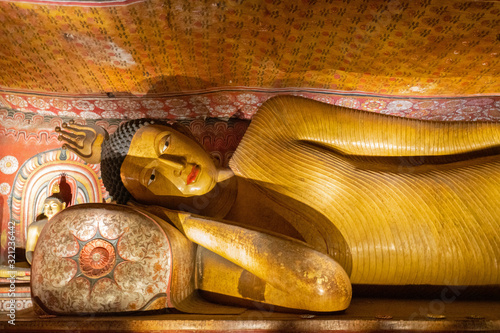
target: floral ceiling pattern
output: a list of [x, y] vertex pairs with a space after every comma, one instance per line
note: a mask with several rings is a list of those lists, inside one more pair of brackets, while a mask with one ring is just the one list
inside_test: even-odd
[[308, 88], [409, 96], [497, 94], [499, 90], [499, 37], [498, 30], [500, 3], [495, 1], [419, 0], [333, 0], [321, 1], [247, 0], [192, 1], [178, 0], [149, 0], [141, 2], [108, 4], [82, 1], [32, 2], [0, 1], [0, 42], [8, 47], [0, 49], [0, 85], [4, 90], [73, 95], [113, 95], [135, 96], [154, 95], [183, 91], [195, 91], [217, 87]]

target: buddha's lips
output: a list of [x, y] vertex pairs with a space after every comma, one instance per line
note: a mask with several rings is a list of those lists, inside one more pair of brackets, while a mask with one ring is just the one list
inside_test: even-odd
[[194, 182], [199, 174], [200, 168], [198, 165], [194, 165], [190, 173], [187, 178], [186, 183], [188, 185]]

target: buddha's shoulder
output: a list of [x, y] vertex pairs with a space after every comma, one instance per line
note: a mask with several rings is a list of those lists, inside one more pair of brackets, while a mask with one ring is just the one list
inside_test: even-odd
[[34, 222], [29, 225], [29, 228], [42, 228], [47, 224], [48, 220], [47, 218], [42, 218], [44, 219], [40, 219]]

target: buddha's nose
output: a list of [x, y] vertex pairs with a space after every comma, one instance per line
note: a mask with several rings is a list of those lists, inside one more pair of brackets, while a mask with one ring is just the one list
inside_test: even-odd
[[186, 165], [186, 159], [183, 157], [172, 155], [162, 155], [159, 157], [159, 161], [162, 165], [167, 166], [176, 170], [181, 170], [185, 169]]

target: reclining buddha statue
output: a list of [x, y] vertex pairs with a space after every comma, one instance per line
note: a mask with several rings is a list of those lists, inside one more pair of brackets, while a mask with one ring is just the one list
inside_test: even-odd
[[[181, 240], [188, 251], [172, 252], [168, 260], [176, 274], [196, 275], [190, 287], [174, 274], [170, 277], [168, 306], [178, 307], [194, 290], [210, 302], [237, 304], [240, 299], [284, 308], [323, 312], [342, 310], [349, 306], [352, 285], [417, 286], [500, 286], [500, 232], [500, 124], [487, 122], [443, 122], [409, 119], [349, 109], [291, 96], [279, 96], [264, 103], [255, 116], [231, 160], [228, 168], [219, 167], [185, 128], [155, 120], [134, 120], [123, 124], [110, 136], [101, 128], [69, 123], [57, 129], [66, 146], [90, 163], [100, 163], [104, 185], [118, 204], [136, 203], [127, 209], [156, 223], [166, 236], [164, 246], [175, 247], [173, 239]], [[76, 221], [87, 211], [106, 209], [106, 205], [68, 208], [53, 219], [71, 216]], [[34, 271], [51, 262], [37, 246]], [[86, 246], [80, 237], [66, 256], [78, 261], [77, 254]], [[78, 273], [61, 278], [58, 285], [71, 285], [84, 270], [80, 259]], [[43, 295], [46, 288], [34, 278], [34, 296]], [[55, 221], [42, 237], [49, 238], [58, 235]], [[109, 248], [120, 247], [117, 230]], [[125, 259], [121, 257], [114, 264], [117, 270]], [[150, 230], [157, 248], [162, 245]], [[80, 231], [66, 223], [75, 235]], [[181, 297], [178, 288], [189, 290]], [[149, 275], [158, 273], [150, 267]]]

